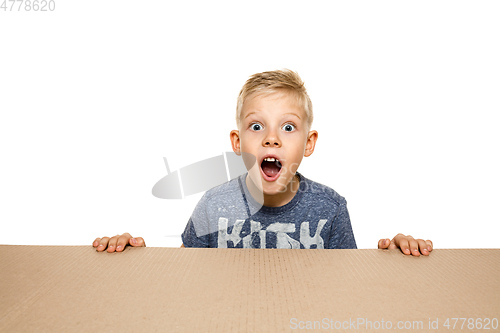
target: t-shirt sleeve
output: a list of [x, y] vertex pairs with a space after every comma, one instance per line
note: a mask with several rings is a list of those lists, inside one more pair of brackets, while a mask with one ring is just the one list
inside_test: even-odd
[[337, 213], [334, 217], [332, 228], [328, 245], [327, 249], [357, 249], [357, 246], [355, 240], [345, 199], [340, 203], [338, 208]]
[[194, 210], [186, 226], [184, 231], [181, 236], [183, 243], [185, 247], [193, 247], [204, 248], [209, 247], [209, 221], [206, 210], [206, 196], [204, 195], [200, 200]]

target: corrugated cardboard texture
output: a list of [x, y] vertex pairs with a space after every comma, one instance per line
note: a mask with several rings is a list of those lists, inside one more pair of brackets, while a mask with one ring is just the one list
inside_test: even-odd
[[[434, 250], [429, 257], [412, 257], [403, 255], [399, 250], [311, 250], [128, 248], [122, 253], [99, 253], [89, 246], [4, 246], [0, 247], [0, 332], [115, 332], [124, 331], [147, 332], [243, 332], [348, 331], [376, 332], [398, 330], [420, 332], [438, 331], [457, 332], [483, 331], [489, 317], [489, 332], [500, 331], [500, 249]], [[484, 328], [479, 330], [478, 318]]]

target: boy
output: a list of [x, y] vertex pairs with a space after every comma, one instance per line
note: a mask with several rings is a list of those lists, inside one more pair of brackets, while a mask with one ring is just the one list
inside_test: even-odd
[[[353, 249], [357, 248], [344, 198], [328, 187], [308, 179], [297, 171], [303, 157], [308, 157], [313, 153], [318, 136], [317, 131], [311, 129], [313, 118], [312, 103], [298, 74], [288, 69], [255, 74], [249, 78], [240, 92], [237, 105], [236, 119], [238, 130], [231, 131], [230, 135], [233, 151], [242, 157], [248, 172], [205, 193], [197, 205], [182, 235], [182, 247], [301, 248]], [[433, 247], [432, 242], [399, 234], [392, 239], [380, 239], [378, 248], [400, 248], [407, 255], [428, 255]], [[143, 238], [133, 238], [129, 233], [111, 238], [97, 238], [93, 244], [97, 251], [121, 252], [126, 245], [145, 246]]]

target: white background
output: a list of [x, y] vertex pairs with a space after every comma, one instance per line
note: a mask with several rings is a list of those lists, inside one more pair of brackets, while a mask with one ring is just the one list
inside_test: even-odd
[[0, 152], [0, 244], [90, 245], [95, 237], [126, 232], [145, 238], [148, 246], [180, 246], [180, 235], [202, 193], [179, 200], [162, 200], [151, 195], [152, 186], [167, 173], [162, 157], [167, 157], [171, 171], [230, 150], [229, 132], [235, 128], [234, 114], [238, 92], [250, 74], [287, 67], [298, 72], [305, 82], [314, 105], [315, 121], [312, 127], [320, 133], [315, 153], [298, 168], [306, 177], [331, 187], [346, 197], [358, 248], [376, 248], [378, 239], [402, 233], [433, 240], [436, 248], [498, 248], [500, 164], [499, 150], [500, 72], [500, 4], [496, 1], [232, 1], [56, 1], [56, 10], [52, 12], [14, 11], [0, 11]]

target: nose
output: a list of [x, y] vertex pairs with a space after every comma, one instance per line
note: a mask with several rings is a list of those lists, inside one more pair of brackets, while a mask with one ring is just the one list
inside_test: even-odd
[[275, 132], [269, 132], [267, 136], [264, 138], [263, 142], [263, 146], [266, 147], [272, 147], [276, 148], [281, 147], [281, 142]]

